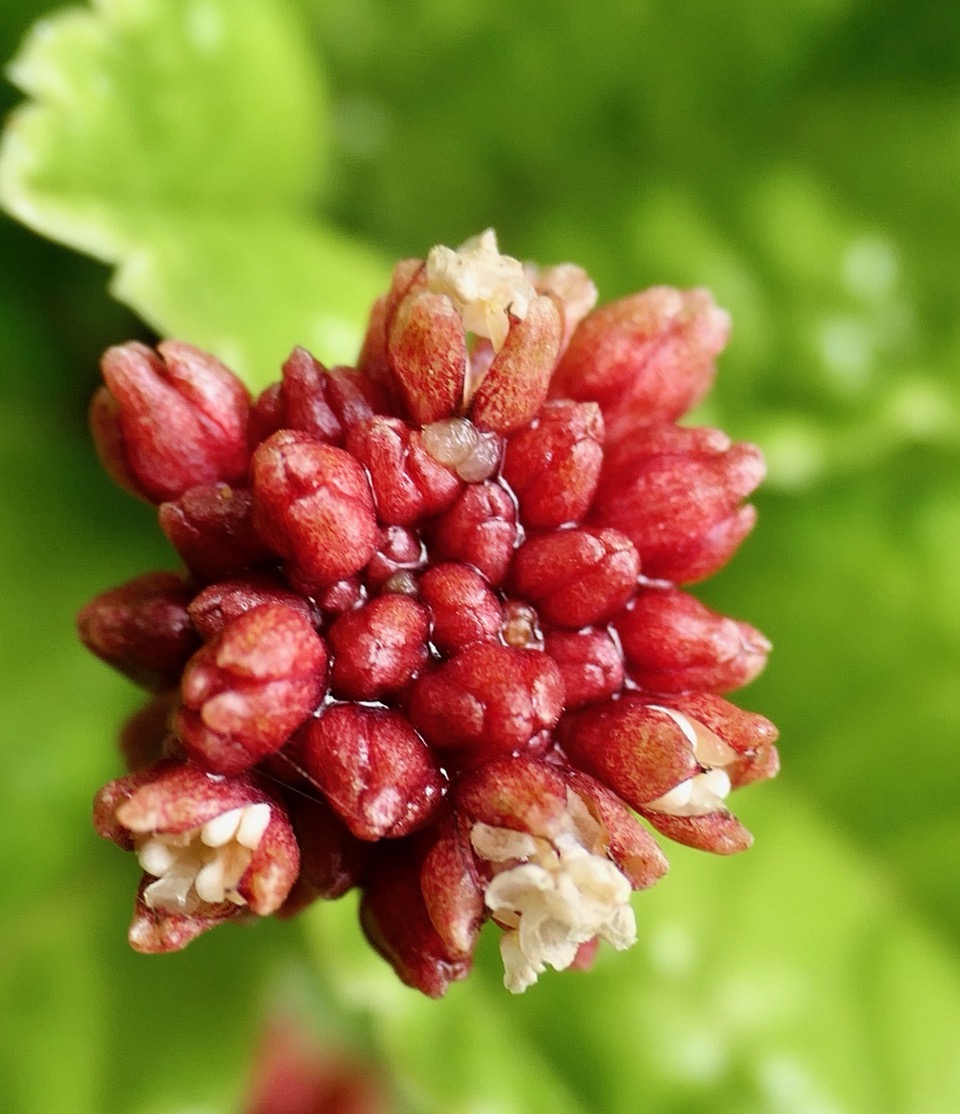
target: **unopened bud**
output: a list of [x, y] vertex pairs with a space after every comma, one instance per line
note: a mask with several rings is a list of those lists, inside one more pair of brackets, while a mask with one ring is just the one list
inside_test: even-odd
[[230, 483], [244, 479], [249, 459], [250, 397], [242, 383], [214, 357], [190, 345], [170, 340], [160, 343], [156, 353], [137, 341], [108, 349], [101, 362], [105, 386], [95, 394], [91, 409], [91, 427], [102, 462], [117, 484], [154, 503], [175, 499], [192, 486], [223, 481]]
[[157, 691], [176, 685], [182, 668], [198, 642], [186, 608], [194, 592], [181, 577], [169, 572], [155, 572], [142, 575], [120, 586], [102, 593], [83, 607], [76, 618], [79, 637], [90, 651], [139, 685]]
[[177, 500], [160, 504], [158, 515], [160, 526], [194, 577], [202, 583], [210, 583], [275, 558], [268, 546], [262, 541], [254, 527], [252, 497], [249, 489], [219, 483], [192, 487]]
[[361, 465], [344, 450], [326, 445], [303, 433], [280, 431], [263, 442], [254, 453], [252, 469], [254, 500], [254, 519], [260, 534], [273, 549], [291, 562], [299, 586], [320, 588], [360, 571], [376, 551], [378, 535], [370, 486]]
[[716, 307], [709, 292], [698, 288], [686, 292], [667, 287], [654, 287], [592, 311], [577, 327], [551, 382], [551, 397], [593, 400], [600, 404], [612, 439], [617, 439], [639, 426], [652, 422], [673, 421], [698, 403], [713, 384], [715, 358], [725, 346], [729, 332], [729, 315]]
[[451, 507], [433, 522], [431, 536], [431, 552], [438, 559], [472, 565], [480, 571], [492, 587], [498, 586], [505, 579], [519, 535], [514, 502], [502, 486], [492, 480], [466, 487]]
[[239, 774], [282, 746], [319, 703], [324, 691], [328, 658], [325, 644], [301, 612], [279, 604], [265, 604], [246, 612], [226, 626], [220, 635], [196, 653], [185, 668], [181, 688], [184, 703], [175, 720], [177, 733], [188, 756], [216, 773]]
[[588, 510], [597, 486], [603, 457], [604, 426], [599, 407], [594, 403], [550, 402], [542, 407], [534, 423], [515, 434], [508, 440], [502, 475], [518, 500], [521, 520], [526, 527], [555, 528], [571, 522], [579, 522]]
[[622, 531], [637, 547], [645, 576], [684, 584], [701, 579], [721, 569], [752, 528], [757, 514], [752, 506], [740, 506], [741, 501], [757, 487], [764, 475], [764, 462], [758, 449], [746, 443], [732, 444], [716, 431], [663, 426], [640, 432], [606, 456], [591, 514], [592, 521]]
[[471, 646], [415, 682], [410, 696], [409, 713], [412, 722], [432, 746], [442, 750], [467, 748], [485, 757], [524, 750], [544, 729], [555, 726], [563, 707], [563, 684], [557, 665], [540, 651], [516, 649], [491, 642], [481, 642]]
[[606, 529], [577, 528], [533, 536], [516, 549], [511, 572], [512, 584], [518, 596], [532, 601], [543, 618], [559, 626], [578, 629], [590, 624], [604, 622], [620, 610], [635, 591], [641, 564], [637, 552], [630, 540], [616, 530]]
[[429, 748], [400, 713], [383, 709], [344, 704], [328, 707], [319, 718], [310, 721], [298, 739], [297, 752], [303, 769], [354, 835], [365, 840], [400, 837], [423, 826], [433, 818], [442, 801], [445, 780]]
[[654, 588], [639, 592], [626, 611], [614, 621], [631, 677], [642, 688], [650, 692], [667, 693], [699, 691], [726, 692], [749, 683], [763, 670], [771, 644], [752, 626], [714, 613], [692, 596], [680, 590]]

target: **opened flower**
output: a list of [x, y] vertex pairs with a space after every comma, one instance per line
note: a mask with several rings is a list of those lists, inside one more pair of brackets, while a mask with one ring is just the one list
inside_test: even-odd
[[150, 702], [124, 729], [121, 746], [131, 772], [101, 790], [94, 810], [97, 831], [137, 855], [143, 874], [129, 939], [140, 951], [172, 951], [222, 921], [288, 914], [359, 887], [363, 932], [405, 982], [434, 997], [468, 974], [479, 932], [488, 921], [499, 931], [507, 988], [522, 992], [548, 968], [588, 967], [599, 942], [626, 949], [637, 936], [631, 893], [656, 883], [668, 864], [651, 831], [715, 853], [740, 852], [752, 839], [727, 806], [731, 791], [777, 772], [773, 724], [728, 702], [723, 695], [756, 677], [770, 645], [751, 625], [710, 611], [685, 588], [725, 565], [754, 524], [755, 510], [743, 502], [764, 475], [760, 452], [715, 430], [676, 424], [708, 391], [729, 323], [706, 292], [655, 288], [594, 311], [595, 287], [573, 264], [538, 270], [502, 254], [490, 230], [454, 250], [441, 246], [397, 265], [389, 291], [374, 306], [356, 368], [326, 368], [302, 348], [293, 350], [277, 383], [254, 400], [222, 363], [185, 343], [127, 344], [108, 351], [92, 415], [97, 447], [112, 477], [158, 507], [159, 524], [184, 563], [182, 573], [151, 573], [100, 595], [80, 612], [78, 630], [90, 650], [151, 692]]

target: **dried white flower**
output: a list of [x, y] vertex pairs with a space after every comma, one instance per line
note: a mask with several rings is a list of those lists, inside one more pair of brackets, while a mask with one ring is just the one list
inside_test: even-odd
[[[267, 803], [256, 803], [224, 812], [200, 827], [176, 834], [154, 831], [139, 833], [135, 839], [136, 852], [142, 869], [157, 879], [145, 888], [143, 898], [148, 908], [184, 914], [196, 913], [203, 903], [218, 904], [226, 900], [240, 906], [247, 903], [235, 888], [246, 871], [270, 821], [271, 809]], [[122, 805], [117, 817], [123, 822]]]
[[455, 251], [440, 244], [430, 250], [426, 263], [427, 287], [431, 292], [446, 295], [463, 318], [464, 330], [491, 341], [494, 351], [499, 351], [505, 342], [509, 327], [508, 310], [515, 318], [523, 319], [536, 292], [519, 261], [499, 252], [494, 229], [489, 229], [466, 241]]
[[485, 892], [485, 901], [497, 923], [504, 928], [500, 948], [505, 970], [504, 984], [513, 994], [525, 991], [548, 966], [560, 971], [571, 965], [581, 945], [599, 936], [620, 951], [636, 942], [636, 922], [629, 902], [631, 887], [627, 878], [603, 852], [603, 838], [599, 826], [576, 796], [569, 793], [570, 809], [568, 827], [549, 840], [523, 833], [476, 823], [470, 835], [475, 852], [497, 868]]

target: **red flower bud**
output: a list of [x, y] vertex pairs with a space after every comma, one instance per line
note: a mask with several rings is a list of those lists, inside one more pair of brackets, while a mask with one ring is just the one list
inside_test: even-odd
[[523, 426], [533, 418], [546, 397], [549, 383], [559, 352], [562, 330], [562, 319], [553, 300], [545, 295], [531, 299], [525, 316], [521, 321], [510, 314], [510, 327], [503, 346], [494, 358], [475, 392], [469, 412], [471, 418], [479, 427], [506, 434]]
[[592, 311], [578, 326], [551, 382], [551, 397], [596, 401], [601, 405], [610, 435], [615, 439], [642, 424], [674, 420], [698, 403], [710, 388], [714, 377], [714, 359], [725, 346], [729, 331], [729, 315], [716, 307], [709, 292], [699, 289], [683, 292], [667, 287], [655, 287]]
[[144, 953], [179, 950], [202, 931], [248, 910], [260, 916], [270, 915], [281, 906], [293, 884], [299, 868], [299, 850], [283, 806], [257, 782], [248, 777], [226, 778], [214, 776], [189, 763], [167, 760], [108, 784], [97, 796], [94, 806], [94, 825], [99, 834], [136, 853], [145, 872], [129, 934], [131, 946]]
[[392, 967], [404, 983], [433, 998], [441, 997], [452, 982], [467, 978], [472, 964], [471, 957], [455, 951], [446, 944], [432, 924], [420, 889], [420, 863], [418, 857], [412, 854], [409, 841], [386, 846], [379, 854], [362, 900], [360, 912], [361, 925], [369, 942]]
[[485, 757], [523, 749], [544, 729], [553, 727], [562, 711], [563, 701], [562, 679], [555, 663], [546, 655], [537, 651], [516, 649], [489, 642], [472, 645], [432, 672], [420, 677], [410, 693], [409, 714], [412, 722], [430, 744], [442, 750], [472, 748]]
[[425, 517], [431, 517], [450, 506], [463, 486], [462, 482], [456, 474], [435, 459], [423, 446], [420, 433], [398, 419], [375, 417], [360, 423], [351, 430], [347, 443], [348, 450], [367, 470], [374, 495], [377, 517], [383, 524], [410, 525]]
[[574, 629], [607, 620], [622, 607], [635, 591], [640, 564], [636, 550], [627, 537], [615, 530], [579, 528], [534, 536], [522, 544], [514, 556], [511, 577], [516, 594], [533, 602], [544, 619], [557, 625]]
[[279, 390], [279, 424], [274, 427], [306, 432], [318, 440], [337, 446], [342, 446], [351, 427], [383, 411], [383, 402], [370, 379], [351, 368], [335, 368], [329, 371], [304, 348], [296, 347], [283, 365], [283, 375]]
[[157, 513], [161, 528], [195, 578], [202, 583], [210, 583], [276, 557], [257, 534], [253, 520], [252, 494], [248, 489], [231, 487], [223, 483], [191, 487], [178, 500], [161, 504]]
[[428, 655], [429, 620], [423, 605], [404, 595], [384, 594], [358, 609], [345, 613], [335, 620], [327, 633], [334, 658], [331, 676], [331, 687], [335, 696], [355, 700], [374, 700], [405, 689], [426, 662]]
[[639, 592], [626, 611], [614, 621], [631, 676], [641, 688], [652, 692], [671, 693], [690, 691], [726, 692], [749, 683], [763, 670], [771, 644], [751, 625], [715, 614], [691, 595], [676, 589], [649, 589]]
[[492, 587], [498, 586], [506, 576], [518, 537], [515, 506], [508, 493], [497, 483], [488, 481], [467, 486], [455, 503], [434, 522], [431, 533], [430, 552], [434, 559], [459, 562], [476, 567]]
[[443, 655], [452, 655], [475, 642], [494, 640], [500, 630], [501, 616], [500, 604], [482, 576], [473, 569], [461, 564], [439, 564], [432, 567], [421, 578], [419, 584], [421, 601], [429, 607], [433, 619], [432, 642]]
[[84, 606], [76, 617], [79, 637], [91, 652], [136, 683], [156, 691], [176, 686], [181, 670], [198, 642], [186, 607], [194, 593], [181, 577], [169, 572], [155, 572], [142, 575], [120, 586], [102, 593]]
[[219, 636], [195, 654], [185, 669], [181, 686], [184, 705], [176, 716], [176, 731], [188, 756], [215, 773], [239, 774], [280, 747], [319, 704], [323, 694], [328, 658], [325, 644], [301, 612], [280, 604], [265, 604], [246, 612], [227, 625]]
[[561, 401], [546, 404], [531, 425], [515, 434], [508, 440], [502, 474], [518, 500], [521, 520], [526, 527], [551, 528], [581, 521], [588, 510], [598, 482], [603, 456], [604, 426], [597, 404]]
[[442, 802], [444, 779], [428, 747], [401, 714], [383, 709], [343, 704], [328, 707], [318, 719], [311, 720], [298, 740], [297, 752], [304, 770], [356, 837], [368, 840], [402, 836], [428, 823]]
[[121, 486], [154, 503], [177, 498], [190, 487], [222, 481], [235, 482], [244, 479], [249, 459], [248, 430], [251, 397], [237, 378], [214, 357], [188, 344], [167, 340], [158, 345], [157, 354], [137, 341], [108, 349], [100, 363], [106, 386], [95, 393], [91, 409], [91, 427], [101, 460], [112, 478]]
[[376, 551], [378, 536], [369, 484], [361, 466], [346, 451], [321, 443], [303, 433], [279, 431], [258, 447], [253, 457], [254, 518], [260, 534], [277, 552], [291, 561], [298, 581], [305, 587], [322, 587], [360, 571]]
[[341, 614], [360, 605], [365, 597], [364, 588], [358, 577], [351, 577], [334, 583], [319, 590], [312, 597], [323, 614], [333, 616]]
[[596, 523], [618, 529], [628, 536], [639, 551], [644, 573], [651, 578], [686, 583], [711, 575], [726, 563], [752, 527], [756, 516], [753, 506], [739, 507], [740, 501], [758, 485], [764, 474], [762, 455], [754, 446], [741, 443], [732, 445], [721, 433], [675, 427], [655, 427], [650, 436], [640, 434], [607, 454], [590, 518]]
[[280, 604], [298, 611], [314, 626], [319, 622], [319, 615], [308, 599], [290, 590], [272, 575], [265, 573], [249, 573], [242, 576], [212, 584], [197, 595], [187, 609], [194, 626], [204, 640], [209, 641], [221, 634], [227, 625], [254, 608], [266, 604]]
[[436, 837], [424, 855], [420, 873], [421, 892], [431, 923], [450, 952], [454, 954], [472, 955], [486, 913], [482, 885], [469, 837], [470, 824], [462, 816], [447, 813], [433, 828]]
[[554, 630], [545, 636], [545, 651], [556, 663], [563, 679], [565, 692], [565, 708], [572, 709], [603, 700], [620, 691], [624, 678], [624, 665], [621, 650], [607, 632], [590, 629], [577, 632]]

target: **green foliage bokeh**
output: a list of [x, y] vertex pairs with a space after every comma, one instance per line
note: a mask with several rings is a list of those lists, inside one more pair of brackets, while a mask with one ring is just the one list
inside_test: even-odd
[[[938, 0], [784, 0], [482, 4], [456, 0], [106, 0], [47, 22], [17, 54], [0, 106], [12, 111], [0, 163], [0, 200], [12, 217], [96, 262], [0, 219], [0, 560], [3, 568], [0, 833], [6, 883], [0, 895], [0, 1109], [31, 1114], [237, 1111], [253, 1040], [271, 1008], [295, 1008], [330, 1039], [357, 1044], [391, 1075], [399, 1110], [936, 1114], [960, 1109], [960, 823], [955, 788], [960, 778], [960, 310], [960, 18]], [[733, 805], [759, 837], [755, 849], [731, 862], [671, 849], [671, 876], [636, 901], [641, 941], [627, 956], [603, 956], [594, 973], [547, 977], [521, 1001], [503, 992], [490, 940], [471, 981], [434, 1004], [401, 989], [361, 942], [349, 899], [294, 924], [217, 931], [177, 957], [134, 957], [123, 941], [135, 866], [89, 830], [89, 798], [119, 767], [111, 736], [137, 696], [73, 643], [72, 615], [86, 598], [147, 568], [173, 565], [148, 511], [112, 489], [95, 463], [83, 416], [104, 346], [154, 329], [210, 346], [261, 387], [293, 343], [308, 343], [330, 361], [351, 358], [371, 296], [388, 281], [390, 260], [460, 240], [490, 224], [511, 255], [586, 265], [606, 300], [656, 282], [708, 285], [734, 316], [734, 336], [701, 419], [762, 445], [771, 463], [758, 528], [729, 568], [698, 592], [715, 607], [758, 624], [777, 646], [767, 673], [739, 698], [781, 725], [785, 769], [778, 782], [746, 791]], [[0, 55], [9, 59], [45, 3], [8, 0], [0, 17]]]

